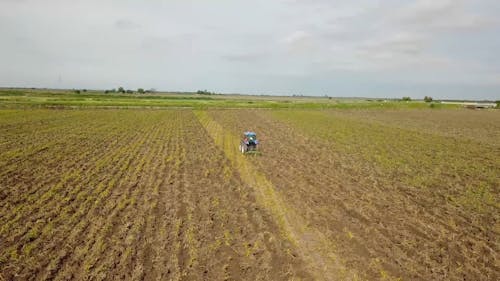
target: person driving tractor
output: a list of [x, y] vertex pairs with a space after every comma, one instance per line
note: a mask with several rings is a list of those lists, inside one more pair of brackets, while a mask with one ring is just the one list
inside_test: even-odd
[[252, 151], [256, 151], [258, 146], [259, 142], [257, 139], [256, 133], [255, 132], [247, 131], [248, 132], [244, 132], [242, 140], [240, 144], [240, 150], [243, 154], [244, 153]]

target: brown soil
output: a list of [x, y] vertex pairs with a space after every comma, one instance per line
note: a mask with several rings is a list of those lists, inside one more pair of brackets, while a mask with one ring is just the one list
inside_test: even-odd
[[[346, 153], [334, 139], [327, 140], [291, 125], [292, 123], [277, 121], [272, 111], [259, 110], [245, 111], [210, 111], [211, 116], [228, 130], [237, 133], [250, 128], [260, 133], [262, 154], [250, 159], [274, 185], [291, 209], [298, 211], [301, 217], [330, 240], [339, 258], [345, 266], [357, 272], [357, 276], [367, 280], [388, 280], [400, 278], [404, 280], [495, 280], [499, 279], [498, 252], [499, 223], [498, 200], [479, 208], [467, 208], [451, 199], [457, 194], [469, 194], [462, 192], [468, 183], [481, 180], [490, 185], [488, 191], [490, 196], [498, 198], [498, 179], [481, 179], [484, 173], [470, 174], [464, 178], [454, 178], [443, 175], [442, 180], [445, 184], [428, 187], [408, 184], [404, 177], [411, 177], [401, 173], [392, 173], [356, 154]], [[469, 164], [500, 172], [500, 164], [491, 153], [498, 153], [498, 147], [491, 143], [486, 146], [470, 142], [468, 137], [464, 141], [463, 149], [473, 145], [483, 148], [469, 152], [461, 151], [448, 155], [450, 163], [461, 158], [457, 154], [488, 154], [488, 158], [470, 159]], [[349, 115], [352, 120], [364, 124], [361, 128], [368, 130], [376, 124], [366, 120], [363, 113], [350, 112], [324, 112], [325, 116]], [[453, 135], [454, 140], [448, 141], [450, 131], [441, 139], [444, 143], [461, 141], [462, 133]], [[405, 138], [406, 131], [392, 126], [396, 138]], [[391, 149], [398, 151], [400, 144], [393, 142]], [[466, 127], [460, 128], [455, 120], [455, 130], [466, 131]], [[409, 164], [414, 172], [425, 171]], [[370, 131], [359, 131], [360, 137]], [[388, 135], [386, 142], [391, 143], [392, 136]], [[332, 123], [343, 120], [333, 119]], [[439, 134], [430, 139], [440, 138]], [[462, 114], [462, 120], [468, 117]]]
[[[111, 110], [4, 110], [0, 115], [0, 280], [474, 280], [499, 280], [500, 227], [499, 194], [500, 153], [498, 112], [488, 111], [346, 110], [340, 111], [212, 110], [199, 112], [188, 110]], [[261, 141], [260, 154], [243, 156], [236, 150], [240, 135], [244, 130], [256, 130]]]
[[229, 164], [222, 151], [207, 142], [201, 125], [191, 111], [92, 111], [63, 113], [69, 115], [65, 123], [56, 117], [60, 113], [44, 112], [55, 116], [37, 133], [38, 116], [28, 112], [16, 113], [28, 120], [24, 124], [1, 124], [1, 143], [5, 143], [1, 156], [1, 189], [0, 276], [6, 280], [76, 280], [88, 279], [109, 280], [274, 280], [311, 279], [293, 245], [279, 233], [279, 229], [268, 213], [256, 204], [253, 193]]

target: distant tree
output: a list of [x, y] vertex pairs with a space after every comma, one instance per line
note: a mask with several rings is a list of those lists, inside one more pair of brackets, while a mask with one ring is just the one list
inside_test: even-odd
[[411, 98], [409, 97], [404, 97], [403, 96], [402, 101], [411, 101]]
[[75, 90], [73, 91], [77, 94], [80, 94], [80, 90]]
[[425, 102], [432, 102], [433, 100], [433, 98], [429, 96], [425, 96], [424, 99]]
[[85, 92], [87, 92], [87, 89], [83, 89], [82, 91]]
[[145, 92], [143, 88], [138, 88], [137, 91], [138, 93], [143, 94]]
[[134, 92], [131, 90], [126, 90], [126, 93], [131, 94]]
[[200, 95], [211, 95], [214, 94], [206, 90], [198, 90], [196, 93]]
[[118, 90], [119, 93], [125, 93], [125, 91], [123, 87], [119, 87]]
[[498, 100], [494, 103], [496, 103], [496, 108], [499, 109], [500, 109], [500, 100]]
[[108, 90], [105, 90], [104, 93], [107, 94], [111, 91]]

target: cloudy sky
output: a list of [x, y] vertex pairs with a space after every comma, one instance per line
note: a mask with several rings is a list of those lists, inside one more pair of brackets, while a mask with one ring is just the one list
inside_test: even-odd
[[391, 97], [431, 95], [436, 98], [500, 99], [500, 0], [372, 0], [358, 1], [338, 0], [164, 0], [133, 1], [123, 0], [94, 1], [66, 0], [0, 0], [0, 86], [107, 89], [122, 86], [133, 89], [140, 87], [164, 90], [192, 91], [203, 89], [224, 93], [287, 94], [346, 96]]

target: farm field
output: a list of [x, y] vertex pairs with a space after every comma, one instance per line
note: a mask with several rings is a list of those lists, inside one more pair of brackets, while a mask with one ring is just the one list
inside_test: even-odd
[[[459, 109], [321, 109], [223, 109], [194, 107], [190, 109], [0, 109], [0, 280], [284, 280], [500, 280], [500, 211], [500, 112], [496, 110], [475, 111]], [[247, 129], [256, 131], [262, 144], [259, 155], [240, 155], [237, 149], [240, 133]]]
[[396, 100], [386, 100], [343, 98], [311, 97], [267, 96], [226, 95], [214, 94], [207, 95], [192, 93], [170, 93], [166, 92], [141, 94], [132, 94], [110, 93], [106, 94], [101, 91], [86, 92], [77, 94], [72, 91], [64, 90], [16, 89], [0, 88], [0, 108], [103, 108], [149, 108], [153, 109], [166, 108], [187, 108], [196, 109], [219, 108], [291, 108], [314, 109], [337, 108], [428, 108], [457, 108], [458, 105], [435, 103], [430, 104], [419, 101], [409, 102], [404, 102]]

